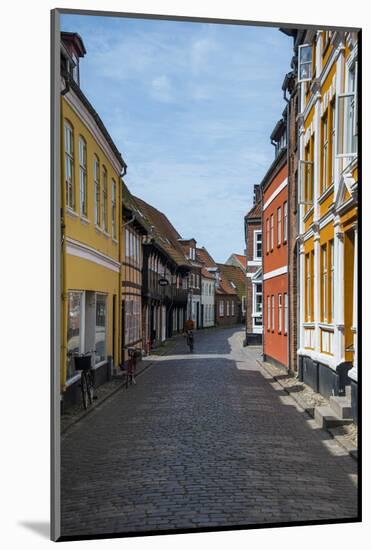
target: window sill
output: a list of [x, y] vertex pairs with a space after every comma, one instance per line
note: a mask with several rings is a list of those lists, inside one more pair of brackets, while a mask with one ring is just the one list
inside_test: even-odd
[[307, 222], [311, 215], [313, 214], [314, 210], [314, 206], [311, 206], [311, 207], [305, 214], [303, 218], [304, 223]]
[[84, 216], [82, 214], [80, 217], [81, 222], [85, 224], [90, 224], [90, 220]]
[[118, 244], [118, 240], [116, 238], [112, 237], [112, 241], [113, 243]]
[[111, 236], [107, 231], [103, 230], [103, 234], [106, 238], [110, 238]]
[[318, 200], [318, 203], [321, 204], [329, 197], [334, 190], [334, 184], [332, 183], [321, 195]]
[[66, 213], [70, 216], [76, 218], [80, 217], [79, 216], [79, 214], [75, 211], [69, 207], [66, 208]]
[[96, 224], [95, 225], [95, 230], [100, 233], [103, 233], [103, 229], [99, 226]]

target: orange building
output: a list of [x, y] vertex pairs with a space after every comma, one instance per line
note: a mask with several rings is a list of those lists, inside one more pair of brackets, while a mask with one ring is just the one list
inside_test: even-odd
[[271, 136], [271, 141], [275, 144], [276, 152], [275, 159], [261, 183], [263, 202], [262, 212], [263, 256], [262, 266], [263, 272], [263, 302], [264, 306], [263, 317], [264, 326], [263, 335], [263, 350], [264, 360], [289, 369], [288, 352], [288, 262], [288, 179], [286, 137], [286, 119], [284, 110], [283, 117], [276, 126]]

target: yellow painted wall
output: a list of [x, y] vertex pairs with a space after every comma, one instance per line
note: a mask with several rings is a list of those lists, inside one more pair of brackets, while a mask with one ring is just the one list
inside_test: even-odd
[[[65, 232], [66, 236], [84, 243], [119, 261], [119, 246], [112, 238], [111, 210], [112, 194], [111, 196], [112, 178], [116, 183], [116, 226], [117, 242], [119, 238], [119, 207], [121, 199], [121, 189], [119, 175], [93, 136], [74, 110], [70, 106], [63, 97], [61, 104], [61, 145], [62, 149], [61, 153], [62, 165], [61, 170], [62, 182], [65, 181], [64, 131], [64, 120], [69, 121], [74, 131], [74, 161], [75, 195], [75, 208], [77, 216], [67, 213], [65, 220]], [[98, 156], [100, 164], [101, 209], [102, 201], [103, 180], [102, 176], [103, 164], [107, 170], [107, 182], [108, 234], [103, 233], [103, 229], [95, 228], [94, 209], [94, 183], [93, 164], [94, 154]], [[87, 216], [88, 222], [81, 220], [80, 213], [79, 170], [79, 138], [80, 134], [85, 139], [87, 146], [87, 196], [88, 212]], [[66, 190], [63, 184], [62, 189]]]
[[334, 192], [331, 192], [329, 196], [320, 204], [320, 218], [321, 218], [328, 213], [328, 211], [334, 200]]

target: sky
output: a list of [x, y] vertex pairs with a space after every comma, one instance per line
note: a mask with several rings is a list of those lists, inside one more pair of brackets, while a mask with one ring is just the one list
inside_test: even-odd
[[163, 212], [184, 238], [195, 238], [198, 246], [205, 246], [217, 262], [225, 262], [231, 253], [244, 253], [244, 216], [253, 204], [253, 186], [261, 181], [274, 158], [274, 149], [270, 142], [270, 135], [285, 106], [282, 89], [284, 75], [289, 72], [292, 53], [292, 39], [275, 28], [205, 23], [119, 18], [83, 15], [61, 15], [61, 31], [79, 32], [88, 53], [80, 61], [80, 86], [100, 116], [128, 166], [127, 174], [124, 179], [131, 192]]

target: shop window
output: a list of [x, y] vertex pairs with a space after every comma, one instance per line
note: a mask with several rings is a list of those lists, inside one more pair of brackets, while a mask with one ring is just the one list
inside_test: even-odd
[[95, 331], [95, 363], [98, 364], [106, 360], [107, 358], [107, 348], [106, 344], [107, 334], [107, 299], [106, 295], [96, 294], [96, 308]]

